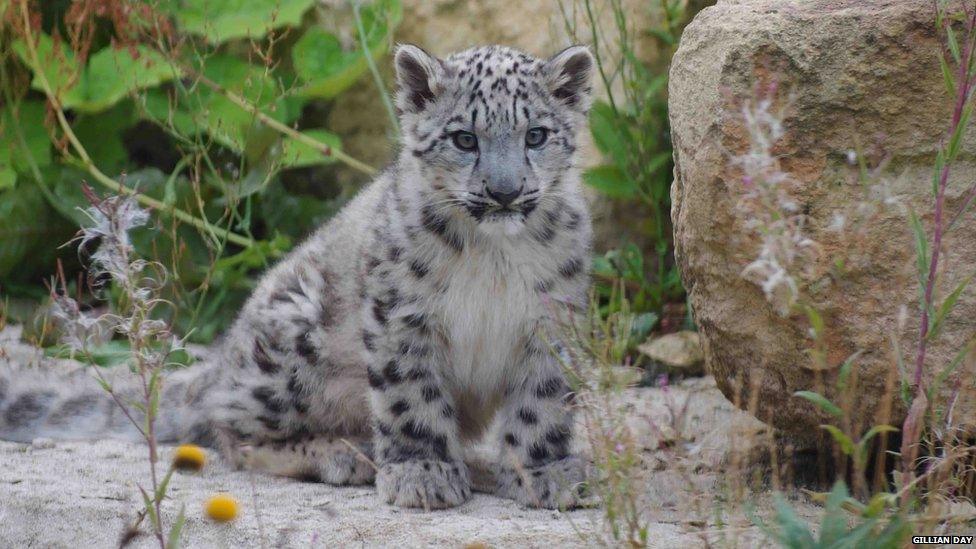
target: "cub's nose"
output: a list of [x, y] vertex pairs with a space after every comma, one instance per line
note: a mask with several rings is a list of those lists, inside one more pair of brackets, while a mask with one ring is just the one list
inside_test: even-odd
[[487, 194], [500, 205], [503, 207], [507, 207], [517, 198], [521, 195], [522, 191], [521, 187], [517, 187], [513, 185], [488, 185], [486, 189]]

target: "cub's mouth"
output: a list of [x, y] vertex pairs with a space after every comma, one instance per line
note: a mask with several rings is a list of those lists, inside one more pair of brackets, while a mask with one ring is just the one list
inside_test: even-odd
[[503, 208], [485, 213], [479, 221], [486, 222], [490, 222], [508, 220], [520, 220], [526, 216], [523, 212], [510, 208]]
[[464, 205], [470, 215], [480, 223], [487, 222], [512, 221], [525, 221], [538, 204], [538, 198], [527, 198], [516, 204], [512, 204], [507, 206], [502, 206], [486, 201], [469, 201]]

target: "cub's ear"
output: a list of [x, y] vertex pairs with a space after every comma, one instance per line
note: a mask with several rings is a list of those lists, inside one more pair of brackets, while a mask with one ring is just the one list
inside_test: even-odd
[[394, 60], [396, 72], [397, 86], [396, 101], [398, 109], [402, 112], [419, 113], [442, 91], [446, 75], [446, 70], [442, 61], [416, 46], [407, 44], [397, 45]]
[[548, 77], [549, 88], [554, 97], [570, 107], [584, 112], [589, 108], [591, 92], [590, 82], [594, 64], [594, 59], [588, 47], [577, 45], [565, 49], [558, 53], [547, 61], [546, 66]]

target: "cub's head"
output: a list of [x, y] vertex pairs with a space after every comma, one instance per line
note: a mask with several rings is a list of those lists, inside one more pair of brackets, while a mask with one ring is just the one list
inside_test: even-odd
[[586, 46], [569, 47], [549, 59], [537, 59], [512, 49], [495, 46], [473, 48], [440, 60], [415, 46], [403, 45], [396, 50], [395, 59], [398, 86], [396, 101], [402, 128], [403, 162], [416, 167], [423, 179], [429, 204], [442, 211], [470, 217], [485, 233], [517, 234], [540, 203], [557, 194], [567, 172], [573, 169], [578, 131], [584, 127], [591, 94], [590, 81], [594, 60]]

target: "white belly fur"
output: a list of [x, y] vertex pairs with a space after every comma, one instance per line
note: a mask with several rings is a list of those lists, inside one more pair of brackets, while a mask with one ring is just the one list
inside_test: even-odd
[[521, 375], [516, 360], [528, 330], [539, 314], [539, 299], [533, 289], [533, 278], [528, 276], [531, 266], [526, 264], [514, 265], [510, 259], [513, 255], [496, 250], [491, 251], [465, 252], [459, 262], [454, 264], [445, 280], [448, 284], [447, 290], [435, 301], [435, 313], [441, 320], [450, 342], [450, 354], [447, 374], [455, 394], [478, 395], [484, 399], [483, 403], [495, 400], [501, 395], [505, 385]]

